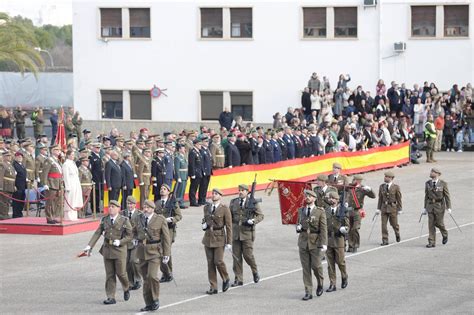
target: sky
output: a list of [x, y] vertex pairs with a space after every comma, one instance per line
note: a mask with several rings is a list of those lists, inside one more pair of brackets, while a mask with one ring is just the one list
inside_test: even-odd
[[60, 26], [67, 24], [72, 24], [72, 0], [0, 0], [0, 12], [5, 12], [12, 16], [20, 15], [31, 19], [36, 26], [39, 26], [49, 24]]

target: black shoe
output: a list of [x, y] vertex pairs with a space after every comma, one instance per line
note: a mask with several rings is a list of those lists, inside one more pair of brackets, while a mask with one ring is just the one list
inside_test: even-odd
[[47, 220], [47, 224], [56, 224], [57, 222], [53, 220]]
[[444, 237], [443, 235], [442, 244], [446, 244], [448, 241], [448, 236]]
[[253, 274], [253, 277], [254, 283], [258, 283], [260, 279], [258, 272], [257, 272]]
[[301, 299], [304, 301], [306, 301], [312, 299], [313, 297], [311, 294], [307, 293], [305, 293], [305, 296]]
[[159, 305], [159, 300], [158, 300], [154, 302], [150, 305], [150, 309], [148, 310], [152, 311], [155, 311], [159, 309], [160, 303]]
[[124, 300], [127, 301], [130, 299], [130, 291], [128, 290], [124, 292]]
[[396, 242], [400, 242], [400, 235], [397, 235], [396, 238]]
[[150, 311], [151, 309], [151, 305], [147, 305], [146, 307], [140, 309], [141, 313], [142, 312]]
[[206, 294], [210, 295], [217, 294], [218, 292], [218, 290], [216, 289], [211, 289], [213, 288], [209, 289], [210, 290], [206, 291]]
[[135, 282], [135, 284], [129, 289], [132, 290], [137, 290], [141, 287], [141, 283], [139, 282]]
[[384, 246], [388, 245], [390, 244], [386, 241], [381, 241], [383, 242], [379, 245]]
[[347, 250], [347, 252], [353, 252], [353, 248], [349, 247]]
[[318, 286], [316, 290], [316, 294], [317, 296], [321, 296], [323, 293], [323, 286]]
[[164, 283], [172, 281], [173, 279], [172, 275], [168, 275], [168, 276], [163, 275], [159, 282], [162, 283]]
[[189, 207], [187, 206], [184, 205], [180, 206], [180, 209], [186, 209]]
[[116, 300], [112, 298], [107, 298], [107, 299], [103, 301], [103, 304], [109, 305], [112, 304], [116, 304]]
[[327, 292], [331, 292], [336, 291], [336, 286], [331, 284], [327, 290], [325, 291]]
[[242, 283], [244, 282], [240, 281], [235, 280], [231, 285], [231, 287], [243, 286], [242, 285], [244, 284]]
[[343, 289], [347, 287], [348, 283], [348, 279], [346, 278], [347, 279], [342, 279], [341, 288]]
[[228, 279], [224, 281], [222, 287], [222, 291], [225, 292], [229, 289], [230, 285], [230, 280]]
[[357, 252], [357, 248], [352, 248], [352, 252], [355, 253]]
[[429, 248], [434, 248], [435, 246], [435, 244], [427, 244], [426, 247]]
[[201, 206], [197, 203], [193, 203], [195, 204], [190, 204], [190, 207], [199, 207]]

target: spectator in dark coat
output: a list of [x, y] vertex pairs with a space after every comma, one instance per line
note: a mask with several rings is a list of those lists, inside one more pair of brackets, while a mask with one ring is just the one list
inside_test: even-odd
[[295, 157], [295, 143], [292, 136], [292, 129], [288, 127], [286, 127], [285, 130], [285, 134], [283, 135], [283, 139], [285, 142], [287, 149], [287, 158], [290, 159], [294, 159]]
[[229, 130], [231, 129], [234, 118], [233, 119], [233, 114], [230, 112], [228, 107], [225, 107], [223, 112], [220, 114], [219, 118], [219, 122], [221, 127], [225, 127], [228, 131]]
[[122, 172], [120, 167], [118, 164], [118, 153], [115, 151], [111, 151], [110, 156], [111, 156], [110, 160], [106, 163], [105, 168], [105, 178], [107, 187], [109, 191], [109, 200], [118, 200], [121, 188], [122, 188]]
[[25, 167], [23, 163], [23, 154], [19, 151], [15, 153], [15, 161], [13, 162], [13, 166], [16, 172], [15, 182], [15, 186], [16, 190], [12, 195], [13, 198], [12, 203], [12, 207], [13, 211], [12, 218], [24, 217], [22, 212], [24, 207], [24, 203], [14, 199], [21, 200], [25, 200], [25, 192], [27, 181], [26, 183], [27, 177], [27, 172]]
[[228, 138], [228, 143], [225, 149], [225, 167], [229, 167], [230, 168], [241, 165], [241, 159], [239, 151], [235, 144], [236, 139], [235, 135], [229, 133]]
[[393, 111], [397, 112], [397, 113], [401, 111], [400, 98], [400, 93], [398, 87], [398, 85], [394, 82], [396, 81], [391, 81], [392, 87], [387, 91], [387, 95], [389, 102], [390, 106], [390, 110]]
[[56, 109], [54, 109], [50, 117], [51, 127], [52, 125], [52, 130], [51, 145], [55, 143], [58, 127], [58, 114]]
[[132, 165], [131, 158], [131, 154], [127, 152], [123, 154], [123, 160], [120, 166], [121, 167], [122, 183], [122, 187], [123, 191], [122, 196], [122, 209], [126, 209], [126, 201], [128, 196], [132, 195], [132, 192], [135, 185], [134, 184], [134, 171]]
[[271, 131], [267, 131], [265, 134], [265, 138], [263, 143], [263, 147], [265, 152], [265, 162], [266, 164], [273, 163], [274, 161], [274, 156], [273, 147], [271, 143], [271, 137], [272, 139]]
[[302, 93], [301, 102], [302, 108], [304, 108], [304, 113], [305, 117], [309, 116], [311, 112], [311, 106], [312, 104], [311, 99], [311, 95], [308, 87], [306, 87]]
[[290, 125], [292, 120], [296, 117], [295, 112], [293, 107], [288, 107], [288, 110], [286, 114], [285, 113], [285, 118], [288, 125]]
[[273, 147], [273, 160], [275, 163], [281, 161], [282, 159], [282, 152], [278, 141], [278, 137], [277, 133], [273, 132], [272, 133], [272, 138], [270, 142]]
[[253, 164], [252, 146], [251, 144], [246, 138], [244, 134], [239, 134], [239, 135], [235, 144], [239, 151], [240, 156], [242, 165], [249, 165]]

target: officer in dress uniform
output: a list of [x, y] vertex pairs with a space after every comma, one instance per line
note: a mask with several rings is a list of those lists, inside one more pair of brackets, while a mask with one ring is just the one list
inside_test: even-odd
[[201, 137], [202, 145], [200, 151], [202, 159], [202, 163], [203, 175], [200, 182], [199, 186], [198, 197], [198, 204], [203, 206], [206, 202], [207, 191], [212, 173], [212, 157], [208, 147], [209, 145], [209, 139], [206, 137]]
[[[177, 224], [182, 218], [182, 214], [180, 209], [177, 204], [176, 199], [173, 195], [170, 195], [171, 188], [166, 184], [163, 184], [160, 188], [160, 198], [155, 203], [155, 213], [164, 216], [166, 220], [170, 234], [171, 239], [171, 243], [175, 243]], [[169, 282], [173, 280], [173, 272], [171, 250], [170, 251], [169, 260], [166, 264], [162, 263], [160, 269], [163, 274], [159, 282]]]
[[16, 189], [15, 184], [16, 173], [15, 169], [12, 164], [12, 153], [9, 151], [2, 152], [3, 162], [0, 166], [0, 191], [4, 194], [0, 194], [0, 220], [9, 219], [10, 198]]
[[140, 311], [153, 311], [159, 309], [159, 300], [160, 282], [158, 276], [158, 271], [160, 263], [167, 264], [171, 253], [171, 238], [166, 219], [161, 215], [154, 213], [155, 205], [151, 200], [145, 200], [143, 207], [143, 212], [139, 216], [133, 231], [134, 236], [138, 243], [137, 254], [139, 261], [141, 274], [143, 278], [143, 295], [146, 306]]
[[60, 165], [59, 156], [61, 151], [60, 146], [54, 144], [51, 148], [51, 156], [45, 161], [41, 181], [44, 185], [46, 202], [45, 209], [46, 219], [48, 224], [60, 223], [56, 218], [62, 218], [63, 210], [62, 211], [63, 203], [63, 199], [64, 183], [61, 164]]
[[39, 186], [41, 186], [45, 183], [41, 183], [40, 179], [43, 171], [43, 167], [46, 160], [48, 158], [47, 151], [48, 150], [47, 146], [40, 142], [37, 146], [38, 152], [38, 153], [35, 158], [35, 177], [37, 181]]
[[23, 163], [27, 171], [27, 188], [32, 188], [36, 179], [35, 159], [33, 155], [35, 150], [32, 142], [30, 141], [26, 141], [22, 143], [23, 150], [22, 152], [24, 155], [23, 159]]
[[212, 157], [213, 165], [213, 169], [220, 169], [225, 167], [225, 156], [224, 149], [221, 143], [221, 138], [219, 134], [214, 134], [212, 137], [212, 142], [210, 145], [210, 150]]
[[152, 158], [151, 160], [152, 153], [151, 148], [146, 147], [143, 151], [143, 155], [138, 164], [137, 175], [139, 183], [140, 189], [140, 206], [143, 205], [144, 201], [148, 199], [149, 193], [150, 192], [151, 176], [152, 171], [151, 168]]
[[165, 149], [165, 153], [163, 161], [164, 161], [165, 173], [165, 183], [170, 187], [172, 186], [172, 182], [174, 177], [174, 142], [169, 140], [164, 142], [166, 148]]
[[448, 233], [444, 224], [444, 215], [446, 211], [451, 215], [451, 207], [450, 194], [448, 189], [448, 185], [444, 180], [440, 179], [441, 171], [436, 168], [432, 168], [430, 174], [430, 179], [425, 184], [425, 194], [423, 215], [428, 215], [429, 234], [427, 248], [434, 248], [436, 245], [436, 227], [440, 230], [442, 237], [442, 243], [445, 244], [448, 242]]
[[25, 202], [24, 204], [25, 196], [25, 191], [27, 187], [27, 171], [25, 167], [23, 162], [24, 158], [23, 154], [20, 150], [15, 153], [15, 161], [13, 162], [13, 166], [16, 172], [15, 185], [15, 190], [12, 196], [14, 199], [12, 202], [12, 207], [13, 211], [12, 218], [24, 217], [22, 212], [24, 208]]
[[327, 228], [326, 215], [324, 209], [316, 206], [315, 203], [317, 196], [315, 192], [311, 190], [305, 190], [305, 206], [298, 210], [298, 216], [297, 220], [296, 231], [299, 235], [298, 240], [299, 254], [303, 272], [303, 280], [305, 288], [305, 296], [301, 299], [305, 301], [313, 298], [312, 292], [313, 288], [312, 275], [312, 270], [316, 278], [318, 284], [315, 295], [320, 296], [323, 292], [323, 282], [324, 280], [321, 259], [327, 248]]
[[196, 193], [198, 189], [201, 179], [203, 175], [203, 166], [202, 157], [200, 151], [202, 143], [201, 139], [193, 139], [194, 147], [189, 151], [188, 162], [188, 175], [190, 178], [189, 199], [191, 207], [198, 207], [199, 205], [196, 199]]
[[152, 161], [151, 171], [152, 175], [153, 189], [154, 201], [157, 201], [160, 197], [160, 188], [165, 182], [166, 171], [164, 162], [165, 154], [165, 148], [157, 148], [155, 151], [155, 156]]
[[96, 211], [102, 207], [100, 203], [103, 197], [104, 171], [100, 155], [101, 145], [100, 143], [92, 143], [92, 151], [89, 157], [89, 162], [90, 168], [92, 175], [92, 179], [95, 184], [95, 197]]
[[328, 185], [333, 186], [338, 190], [339, 194], [341, 194], [343, 190], [343, 186], [348, 184], [348, 177], [345, 175], [341, 174], [342, 166], [341, 164], [336, 162], [337, 163], [333, 163], [333, 173], [328, 176]]
[[381, 246], [389, 245], [388, 239], [387, 220], [394, 230], [397, 242], [400, 242], [400, 234], [398, 222], [398, 217], [402, 212], [402, 196], [399, 185], [393, 183], [394, 173], [390, 171], [384, 173], [384, 183], [380, 185], [378, 197], [378, 206], [376, 211], [376, 215], [381, 214], [382, 241]]
[[221, 203], [222, 191], [215, 187], [212, 191], [212, 203], [208, 204], [204, 207], [204, 217], [202, 221], [202, 228], [205, 233], [202, 242], [206, 254], [208, 270], [208, 277], [211, 288], [205, 293], [211, 295], [218, 293], [217, 286], [217, 277], [216, 268], [219, 273], [223, 281], [222, 287], [222, 291], [225, 292], [230, 288], [230, 281], [226, 266], [223, 258], [225, 249], [232, 251], [232, 218], [230, 210], [227, 206]]
[[[139, 270], [138, 259], [136, 254], [137, 250], [136, 242], [132, 241], [127, 244], [127, 259], [126, 268], [130, 286], [130, 290], [138, 290], [141, 286], [141, 282]], [[123, 215], [129, 218], [132, 228], [132, 230], [135, 229], [137, 222], [139, 216], [141, 212], [136, 207], [137, 200], [131, 195], [126, 198], [126, 207], [123, 211]]]
[[234, 255], [233, 256], [233, 269], [235, 276], [234, 283], [230, 286], [234, 287], [243, 285], [243, 258], [250, 267], [253, 275], [254, 283], [258, 283], [260, 279], [255, 259], [253, 253], [253, 246], [256, 234], [255, 226], [263, 220], [264, 216], [259, 203], [257, 203], [255, 209], [248, 209], [249, 201], [248, 195], [249, 193], [249, 187], [245, 184], [240, 184], [238, 187], [240, 197], [232, 199], [229, 206], [232, 216], [232, 232], [233, 238], [232, 247]]
[[[78, 169], [79, 179], [81, 184], [82, 192], [82, 196], [84, 205], [85, 205], [81, 211], [81, 216], [87, 216], [92, 214], [91, 208], [90, 204], [92, 200], [92, 188], [93, 190], [92, 174], [89, 169], [89, 157], [81, 157], [79, 160], [81, 164]], [[86, 206], [86, 201], [88, 202]]]
[[178, 202], [180, 209], [185, 209], [188, 207], [184, 203], [184, 195], [186, 187], [188, 175], [188, 162], [187, 157], [185, 153], [186, 149], [185, 145], [177, 144], [177, 153], [174, 159], [175, 170], [174, 170], [176, 182], [177, 187], [175, 188], [176, 192], [176, 201]]
[[130, 297], [129, 284], [126, 271], [127, 249], [129, 242], [132, 241], [132, 227], [128, 217], [120, 215], [120, 203], [115, 200], [111, 200], [109, 204], [109, 214], [102, 218], [99, 226], [93, 235], [84, 251], [89, 253], [102, 235], [104, 236], [104, 243], [99, 251], [103, 256], [106, 273], [106, 281], [105, 286], [107, 298], [102, 302], [107, 305], [116, 304], [115, 296], [116, 288], [116, 277], [118, 278], [122, 286], [124, 293], [124, 300], [128, 301]]

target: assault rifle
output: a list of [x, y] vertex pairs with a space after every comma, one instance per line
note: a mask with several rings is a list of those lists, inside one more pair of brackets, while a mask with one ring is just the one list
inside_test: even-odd
[[254, 225], [250, 225], [246, 222], [251, 219], [252, 219], [257, 209], [257, 204], [262, 202], [262, 198], [255, 198], [255, 193], [256, 187], [257, 181], [256, 183], [257, 174], [255, 174], [254, 181], [253, 181], [248, 200], [245, 206], [246, 216], [246, 220], [242, 224], [246, 226], [252, 226], [252, 229], [254, 229]]

